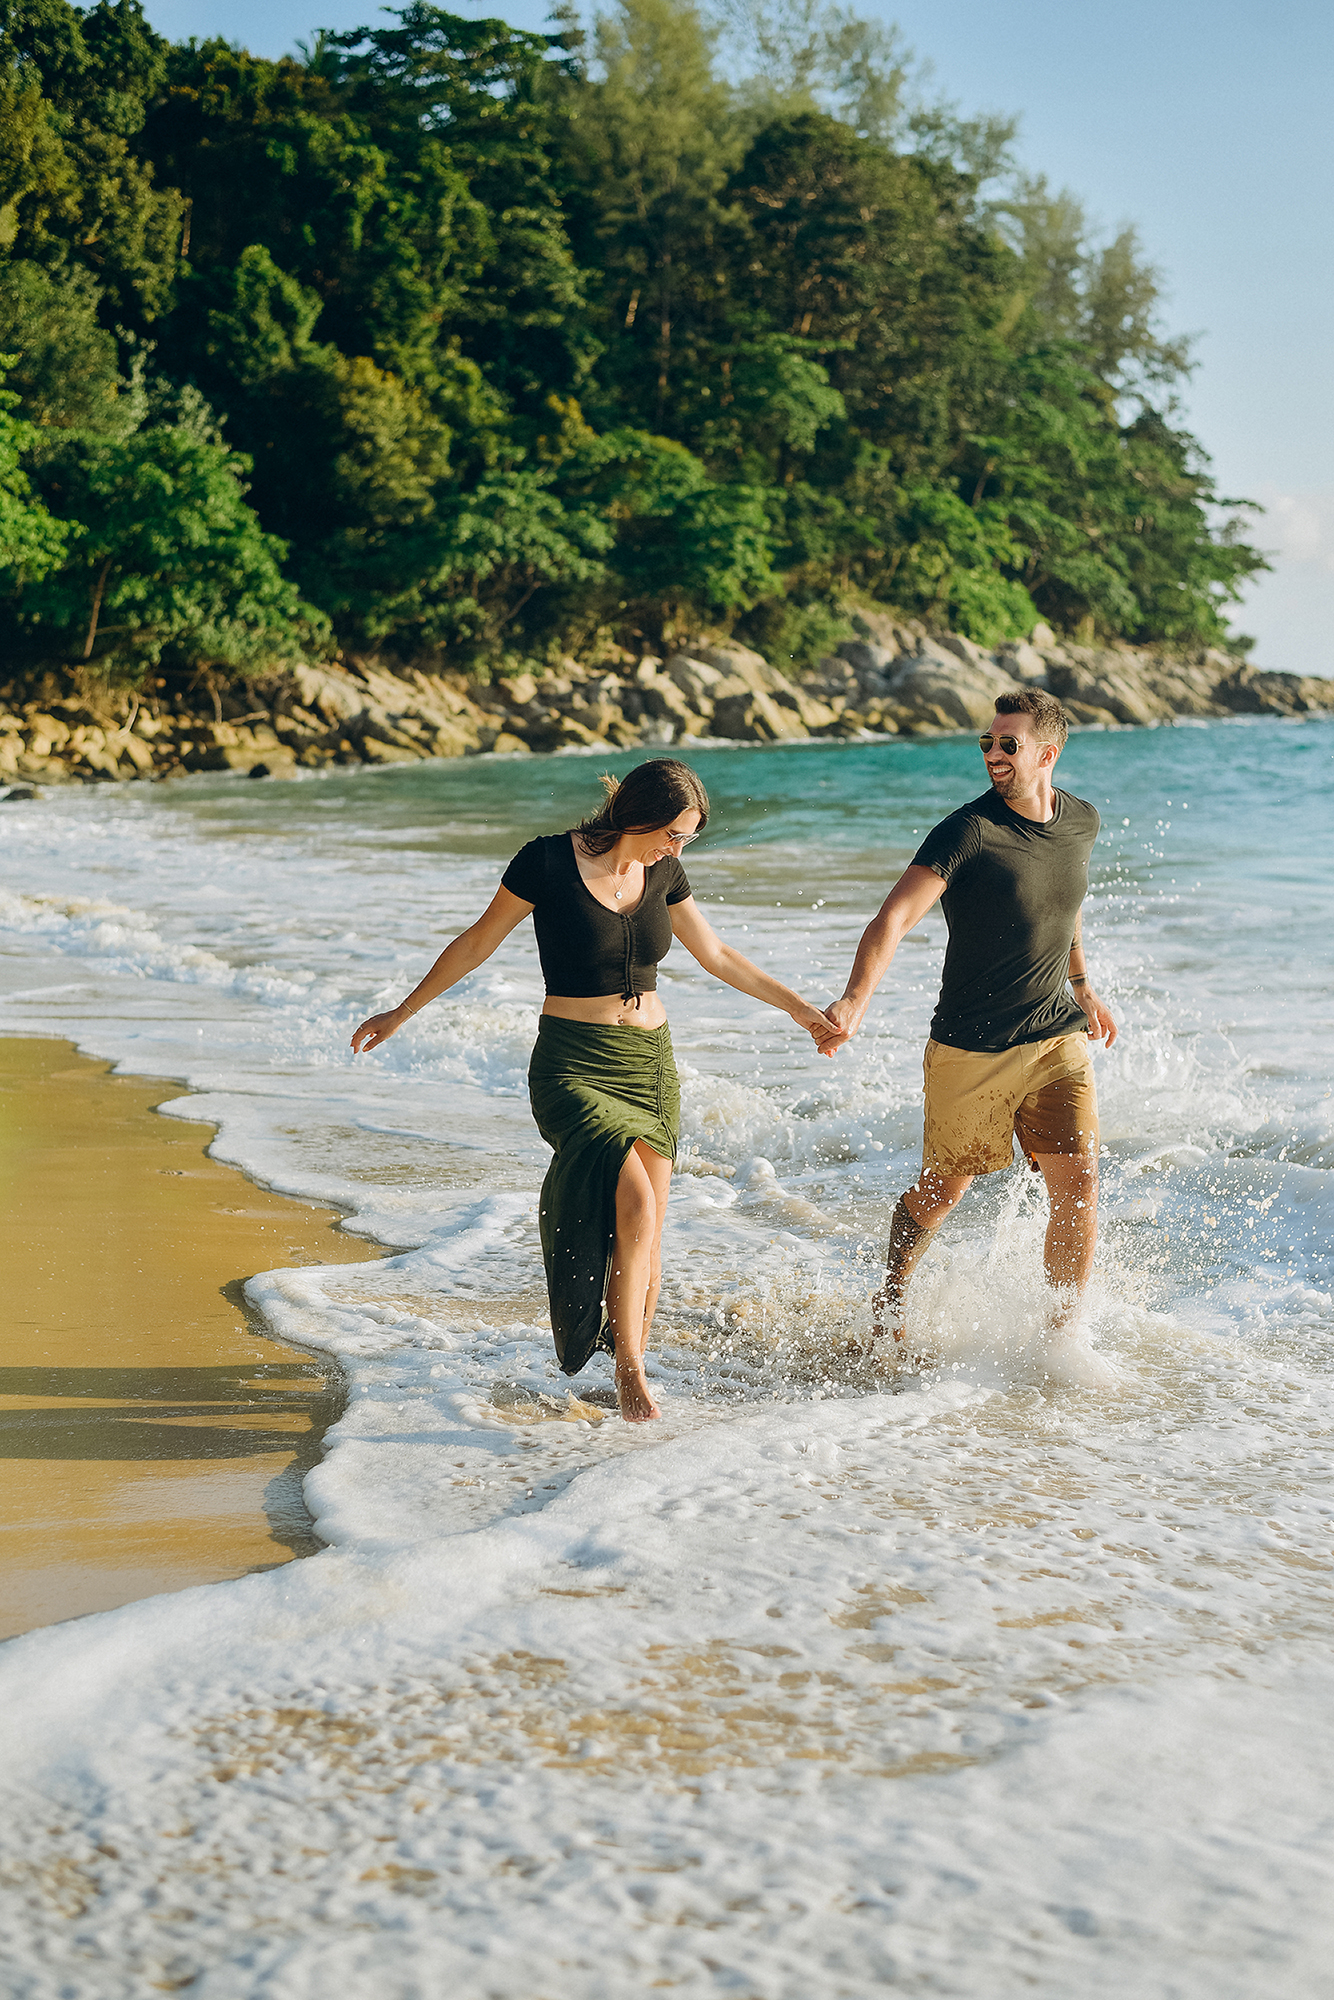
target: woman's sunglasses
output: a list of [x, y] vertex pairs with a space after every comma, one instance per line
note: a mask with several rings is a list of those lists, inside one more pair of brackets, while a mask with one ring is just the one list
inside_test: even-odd
[[990, 732], [979, 736], [979, 745], [983, 753], [989, 753], [997, 743], [1006, 756], [1013, 756], [1020, 746], [1020, 739], [1011, 735], [993, 736]]

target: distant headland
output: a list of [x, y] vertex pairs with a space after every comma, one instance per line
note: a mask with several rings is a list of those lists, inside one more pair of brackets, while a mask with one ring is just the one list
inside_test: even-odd
[[1334, 680], [1260, 671], [1216, 647], [1187, 651], [1060, 642], [1046, 626], [988, 651], [966, 638], [864, 608], [851, 614], [852, 635], [810, 669], [786, 672], [738, 642], [706, 636], [667, 655], [612, 653], [589, 663], [567, 657], [547, 667], [498, 674], [486, 682], [436, 664], [402, 668], [371, 656], [286, 665], [279, 673], [208, 689], [162, 676], [134, 692], [99, 695], [54, 684], [0, 709], [0, 787], [161, 777], [203, 770], [276, 777], [338, 765], [404, 763], [487, 753], [524, 755], [582, 748], [653, 750], [719, 740], [755, 743], [921, 737], [979, 728], [991, 717], [995, 695], [1016, 686], [1041, 686], [1059, 696], [1076, 725], [1119, 727], [1241, 715], [1308, 716], [1334, 711]]
[[1103, 236], [1072, 195], [1021, 164], [1012, 119], [964, 117], [911, 70], [895, 30], [829, 1], [759, 10], [783, 29], [735, 39], [747, 9], [611, 0], [586, 31], [565, 9], [538, 35], [416, 1], [270, 61], [221, 38], [172, 42], [155, 33], [136, 0], [42, 0], [0, 23], [0, 104], [15, 141], [0, 158], [0, 769], [11, 784], [587, 746], [900, 734], [976, 726], [997, 686], [1043, 679], [1085, 724], [1327, 706], [1328, 684], [1252, 673], [1228, 621], [1268, 559], [1252, 537], [1251, 502], [1218, 492], [1205, 446], [1180, 421], [1191, 346], [1162, 322], [1163, 282], [1131, 227]]

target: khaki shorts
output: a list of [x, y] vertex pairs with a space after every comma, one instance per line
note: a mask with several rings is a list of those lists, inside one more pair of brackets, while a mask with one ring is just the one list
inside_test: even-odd
[[972, 1052], [929, 1041], [924, 1056], [925, 1106], [923, 1169], [951, 1179], [993, 1172], [1012, 1164], [1015, 1136], [1026, 1154], [1098, 1155], [1099, 1133], [1096, 1093], [1086, 1033], [1076, 1032], [995, 1052]]

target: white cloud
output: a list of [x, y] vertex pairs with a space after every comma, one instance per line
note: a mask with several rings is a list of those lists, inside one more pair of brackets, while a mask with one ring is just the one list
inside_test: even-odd
[[1265, 515], [1255, 523], [1249, 538], [1269, 553], [1279, 574], [1290, 567], [1300, 567], [1334, 575], [1334, 489], [1286, 491], [1268, 483], [1261, 486], [1256, 496], [1265, 507]]

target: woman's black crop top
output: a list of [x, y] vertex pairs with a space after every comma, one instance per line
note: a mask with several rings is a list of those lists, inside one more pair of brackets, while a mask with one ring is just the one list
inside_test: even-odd
[[523, 847], [505, 870], [501, 886], [532, 905], [540, 961], [548, 994], [569, 997], [598, 997], [616, 993], [625, 1001], [657, 988], [657, 965], [671, 946], [673, 934], [667, 906], [686, 900], [693, 893], [679, 858], [668, 856], [645, 870], [644, 894], [632, 912], [611, 911], [591, 894], [581, 877], [569, 832], [537, 838]]

